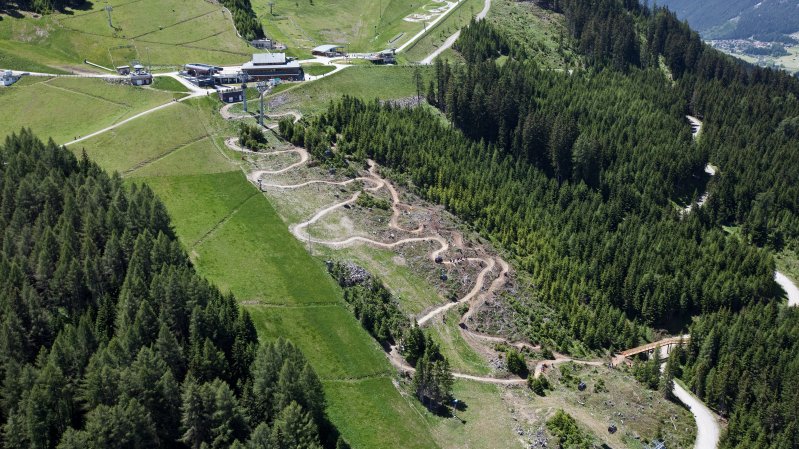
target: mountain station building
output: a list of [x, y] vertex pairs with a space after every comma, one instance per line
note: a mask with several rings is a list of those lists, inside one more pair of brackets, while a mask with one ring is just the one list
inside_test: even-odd
[[248, 80], [266, 80], [276, 78], [289, 81], [300, 81], [304, 80], [304, 72], [298, 61], [287, 59], [285, 53], [260, 53], [252, 55], [252, 60], [243, 64], [241, 68], [242, 72], [247, 75]]

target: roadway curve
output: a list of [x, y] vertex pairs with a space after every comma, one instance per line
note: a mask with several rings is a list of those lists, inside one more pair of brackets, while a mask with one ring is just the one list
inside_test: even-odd
[[799, 306], [799, 288], [785, 275], [779, 271], [775, 271], [775, 280], [783, 289], [786, 293], [788, 301], [788, 306]]
[[[721, 431], [718, 418], [704, 403], [691, 393], [681, 386], [678, 382], [674, 382], [672, 392], [692, 413], [696, 422], [697, 428], [697, 437], [694, 445], [694, 449], [714, 449], [718, 447]], [[697, 118], [690, 115], [686, 117], [691, 126], [693, 138], [698, 139], [702, 131], [703, 123]], [[710, 192], [705, 191], [696, 202], [700, 208], [706, 201]], [[712, 176], [716, 174], [716, 170], [712, 165], [708, 163], [705, 168], [705, 172]], [[690, 213], [692, 205], [688, 205], [684, 210], [684, 213]]]
[[[424, 65], [428, 65], [432, 63], [434, 59], [446, 50], [452, 47], [459, 37], [462, 31], [458, 30], [456, 32], [444, 41], [445, 42], [429, 55], [419, 62]], [[484, 0], [484, 7], [475, 17], [476, 21], [481, 21], [486, 17], [491, 5], [491, 0]]]
[[[795, 283], [784, 274], [776, 270], [774, 276], [775, 281], [779, 284], [786, 293], [789, 306], [799, 306], [799, 289]], [[690, 123], [692, 130], [692, 135], [696, 140], [700, 135], [704, 124], [696, 117], [688, 115], [686, 118]], [[697, 201], [697, 205], [701, 207], [706, 201], [710, 193], [706, 190]], [[705, 172], [712, 176], [717, 173], [717, 169], [709, 163], [705, 166]], [[692, 206], [690, 205], [684, 209], [684, 213], [690, 213]]]
[[673, 382], [673, 393], [691, 412], [694, 416], [697, 427], [697, 435], [693, 449], [715, 449], [718, 445], [720, 438], [721, 431], [718, 418], [704, 403], [691, 393], [681, 386], [678, 382]]

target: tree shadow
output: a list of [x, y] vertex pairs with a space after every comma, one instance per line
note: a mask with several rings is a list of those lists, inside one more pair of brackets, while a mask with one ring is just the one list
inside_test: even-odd
[[437, 416], [444, 418], [454, 418], [459, 420], [462, 424], [466, 424], [467, 421], [460, 417], [458, 413], [466, 411], [469, 407], [468, 404], [461, 400], [453, 400], [446, 404], [440, 404], [434, 403], [425, 397], [421, 402], [425, 407], [429, 411]]
[[[4, 15], [13, 18], [20, 19], [25, 17], [24, 12], [34, 13], [31, 2], [21, 1], [19, 2], [4, 2], [0, 3], [0, 15]], [[93, 3], [88, 0], [69, 0], [58, 6], [55, 12], [66, 15], [74, 15], [76, 11], [86, 11], [91, 10]], [[5, 18], [0, 16], [0, 22]]]
[[[17, 5], [4, 3], [0, 5], [0, 14], [19, 19], [25, 17], [21, 14], [19, 9], [15, 7]], [[0, 16], [0, 20], [4, 20], [4, 17]]]

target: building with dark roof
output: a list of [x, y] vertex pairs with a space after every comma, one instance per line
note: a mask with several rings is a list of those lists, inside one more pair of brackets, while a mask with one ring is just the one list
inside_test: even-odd
[[274, 43], [271, 39], [267, 38], [262, 38], [264, 39], [255, 39], [250, 41], [250, 43], [253, 47], [261, 49], [269, 49], [269, 50], [273, 49], [274, 45]]
[[184, 65], [184, 70], [185, 74], [192, 77], [199, 77], [212, 76], [216, 73], [219, 73], [223, 71], [223, 68], [206, 64], [200, 63], [190, 63]]
[[153, 81], [153, 77], [151, 73], [143, 66], [139, 64], [133, 65], [133, 71], [128, 74], [129, 78], [130, 84], [137, 86], [150, 85]]
[[396, 61], [395, 49], [387, 49], [377, 53], [371, 54], [365, 58], [375, 64], [394, 64]]
[[219, 93], [220, 100], [225, 103], [231, 103], [242, 102], [244, 97], [244, 91], [241, 89], [230, 89], [226, 90], [220, 90]]
[[285, 53], [261, 53], [252, 55], [252, 60], [243, 64], [240, 70], [251, 80], [263, 80], [277, 78], [282, 80], [299, 81], [304, 80], [304, 71], [298, 62], [293, 60], [287, 59]]

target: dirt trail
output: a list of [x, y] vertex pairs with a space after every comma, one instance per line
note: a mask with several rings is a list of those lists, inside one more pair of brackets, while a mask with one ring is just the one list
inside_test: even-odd
[[474, 304], [472, 304], [467, 312], [461, 317], [461, 323], [465, 324], [470, 320], [474, 313], [474, 311], [479, 309], [484, 303], [489, 294], [499, 290], [504, 286], [507, 281], [508, 275], [510, 268], [509, 264], [500, 258], [496, 258], [501, 268], [499, 276], [494, 279], [486, 292], [477, 299]]
[[[230, 103], [222, 106], [219, 111], [221, 116], [226, 120], [238, 120], [250, 118], [256, 118], [256, 114], [246, 113], [232, 113], [230, 110], [233, 106], [240, 103]], [[289, 116], [293, 117], [295, 123], [302, 118], [302, 114], [296, 111], [288, 111], [283, 113], [273, 114], [266, 114], [265, 117], [271, 119]], [[257, 100], [250, 100], [250, 102], [254, 102]], [[270, 129], [276, 125], [272, 125], [271, 124]]]
[[[472, 257], [464, 260], [474, 263], [480, 263], [483, 267], [470, 291], [457, 301], [445, 303], [431, 310], [418, 319], [418, 325], [423, 325], [452, 308], [465, 303], [470, 304], [469, 311], [461, 319], [460, 329], [466, 341], [472, 344], [479, 340], [511, 345], [520, 349], [527, 347], [535, 350], [541, 348], [525, 342], [512, 342], [501, 337], [482, 334], [469, 330], [464, 324], [472, 315], [472, 310], [482, 304], [490, 294], [502, 288], [507, 281], [510, 265], [499, 257]], [[405, 238], [392, 242], [381, 241], [359, 236], [354, 236], [336, 240], [325, 240], [316, 238], [308, 234], [307, 228], [335, 210], [356, 202], [361, 192], [354, 193], [351, 197], [323, 208], [307, 220], [289, 227], [291, 233], [301, 241], [309, 241], [334, 248], [341, 248], [355, 244], [368, 244], [379, 248], [392, 249], [403, 244], [423, 242], [438, 242], [439, 248], [430, 252], [429, 257], [433, 262], [450, 248], [448, 241], [437, 233], [431, 235]], [[293, 164], [283, 169], [271, 171], [258, 170], [249, 174], [247, 178], [263, 187], [286, 189], [294, 189], [317, 183], [342, 186], [357, 181], [367, 182], [373, 184], [362, 190], [373, 192], [386, 187], [392, 197], [392, 217], [389, 223], [389, 227], [398, 231], [410, 233], [419, 233], [425, 228], [422, 226], [412, 230], [402, 228], [398, 222], [402, 207], [398, 193], [392, 184], [378, 175], [376, 162], [369, 160], [369, 175], [338, 182], [319, 180], [311, 180], [295, 184], [274, 184], [261, 181], [263, 175], [283, 173], [299, 166], [307, 161], [307, 151], [300, 149], [282, 151], [284, 152], [295, 151], [303, 155], [301, 162]], [[486, 376], [479, 376], [463, 373], [452, 373], [455, 378], [464, 379], [501, 385], [524, 385], [527, 380], [519, 378], [502, 378]], [[577, 363], [600, 366], [603, 361], [581, 361], [558, 355], [555, 360], [540, 361], [535, 368], [536, 376], [540, 375], [547, 366], [573, 361]], [[402, 357], [396, 347], [391, 347], [387, 355], [392, 364], [402, 372], [411, 372], [415, 370]], [[501, 272], [489, 285], [485, 292], [486, 278], [499, 264]], [[237, 145], [235, 139], [227, 139], [228, 146], [239, 151], [248, 152]], [[453, 261], [442, 261], [442, 265], [452, 265]]]
[[449, 302], [438, 307], [432, 310], [418, 319], [418, 325], [422, 326], [434, 317], [444, 313], [450, 309], [460, 304], [468, 302], [479, 294], [483, 287], [485, 282], [485, 276], [492, 271], [495, 265], [494, 257], [486, 259], [477, 259], [488, 263], [478, 275], [477, 279], [472, 289], [468, 294], [456, 301]]
[[308, 152], [302, 148], [295, 148], [286, 150], [267, 152], [259, 152], [247, 149], [242, 147], [238, 144], [239, 138], [235, 137], [226, 139], [225, 142], [226, 146], [232, 150], [239, 152], [250, 154], [273, 155], [292, 153], [297, 153], [300, 157], [300, 161], [299, 161], [279, 170], [256, 170], [249, 173], [247, 177], [252, 182], [260, 185], [259, 181], [262, 175], [270, 175], [281, 174], [294, 169], [306, 163], [309, 158]]
[[[483, 376], [479, 376], [454, 372], [453, 377], [457, 379], [463, 379], [498, 385], [526, 385], [526, 379], [516, 378], [503, 378]], [[415, 368], [408, 364], [399, 352], [398, 348], [395, 346], [391, 346], [387, 354], [392, 365], [402, 372], [409, 373], [415, 373]]]
[[[290, 152], [298, 152], [301, 156], [301, 161], [279, 170], [255, 170], [248, 174], [248, 179], [263, 188], [295, 189], [314, 184], [346, 185], [356, 181], [360, 181], [373, 184], [362, 190], [373, 192], [386, 187], [392, 198], [392, 216], [389, 222], [389, 227], [398, 231], [414, 234], [421, 233], [424, 229], [423, 224], [414, 229], [405, 229], [399, 223], [399, 217], [402, 213], [401, 209], [408, 207], [400, 202], [399, 194], [391, 183], [379, 176], [375, 162], [369, 159], [369, 175], [338, 182], [322, 180], [311, 180], [295, 184], [282, 184], [264, 183], [260, 178], [265, 175], [279, 174], [293, 169], [307, 162], [308, 154], [306, 150], [298, 148], [290, 150], [260, 154], [274, 154]], [[308, 234], [307, 228], [333, 211], [355, 202], [361, 194], [360, 190], [354, 193], [350, 198], [333, 204], [318, 211], [309, 219], [289, 227], [291, 233], [301, 241], [309, 241], [334, 248], [340, 248], [355, 244], [362, 243], [385, 249], [391, 249], [404, 244], [423, 242], [437, 242], [440, 246], [428, 255], [434, 261], [450, 248], [448, 241], [438, 234], [400, 239], [393, 242], [380, 241], [359, 236], [354, 236], [338, 240], [325, 240], [316, 238]], [[493, 257], [481, 258], [473, 257], [465, 260], [482, 264], [483, 268], [470, 292], [457, 301], [446, 303], [430, 311], [418, 320], [418, 324], [422, 325], [455, 306], [485, 297], [503, 286], [506, 281], [510, 266], [502, 259]], [[453, 373], [453, 377], [503, 385], [523, 385], [526, 381], [520, 378], [501, 378], [478, 376], [462, 373]], [[405, 372], [412, 372], [413, 368], [400, 356], [396, 348], [391, 348], [387, 355], [394, 366]], [[492, 281], [487, 290], [481, 294], [484, 286], [486, 276], [494, 270], [498, 260], [501, 267], [501, 274]], [[248, 153], [252, 152], [239, 146], [236, 138], [228, 138], [225, 144], [233, 150]], [[461, 329], [473, 336], [495, 339], [510, 344], [514, 344], [498, 337], [486, 336]], [[450, 260], [441, 264], [454, 264]]]
[[[423, 325], [435, 317], [460, 304], [469, 303], [470, 307], [460, 320], [461, 333], [469, 345], [477, 344], [476, 340], [510, 345], [519, 348], [541, 349], [526, 342], [511, 342], [501, 337], [477, 333], [468, 329], [465, 323], [473, 316], [473, 311], [483, 304], [488, 296], [506, 284], [510, 267], [505, 261], [498, 257], [473, 257], [466, 260], [482, 263], [484, 269], [479, 273], [471, 291], [459, 300], [438, 306], [418, 319], [418, 324]], [[258, 170], [249, 174], [247, 178], [263, 187], [292, 189], [319, 183], [334, 185], [344, 185], [357, 181], [367, 182], [373, 184], [363, 190], [373, 192], [386, 187], [392, 198], [392, 216], [388, 227], [402, 232], [422, 233], [424, 226], [411, 230], [401, 228], [398, 221], [402, 210], [399, 195], [391, 183], [379, 176], [374, 161], [369, 160], [369, 175], [339, 182], [312, 180], [290, 185], [267, 184], [260, 181], [263, 175], [284, 173], [307, 162], [309, 153], [302, 149], [280, 151], [300, 153], [301, 161], [279, 170]], [[358, 236], [349, 237], [339, 240], [323, 240], [312, 237], [304, 230], [309, 226], [334, 210], [356, 202], [361, 192], [356, 192], [348, 199], [323, 208], [306, 221], [290, 226], [290, 230], [295, 237], [303, 241], [307, 240], [335, 248], [339, 248], [358, 243], [364, 243], [381, 248], [390, 249], [404, 244], [427, 241], [438, 242], [440, 247], [429, 254], [430, 259], [435, 260], [449, 249], [449, 242], [438, 234], [406, 238], [391, 242], [380, 241]], [[686, 404], [694, 415], [699, 428], [695, 449], [717, 448], [720, 430], [717, 419], [706, 406], [675, 383], [674, 394]], [[532, 374], [537, 378], [550, 368], [557, 365], [570, 362], [592, 366], [603, 366], [607, 361], [599, 360], [578, 360], [556, 353], [554, 359], [538, 361]], [[462, 373], [452, 373], [455, 378], [508, 386], [526, 384], [526, 379], [479, 376]], [[396, 347], [392, 346], [386, 354], [392, 365], [402, 372], [410, 373], [415, 371], [403, 358]], [[490, 284], [487, 290], [481, 293], [487, 276], [498, 263], [501, 268], [500, 273]], [[701, 131], [702, 123], [689, 116], [695, 138]], [[789, 299], [799, 300], [795, 285], [791, 284], [792, 290], [788, 286]], [[228, 146], [239, 151], [247, 151], [239, 147], [234, 139], [227, 139]], [[450, 264], [454, 262], [447, 261], [441, 263]]]

